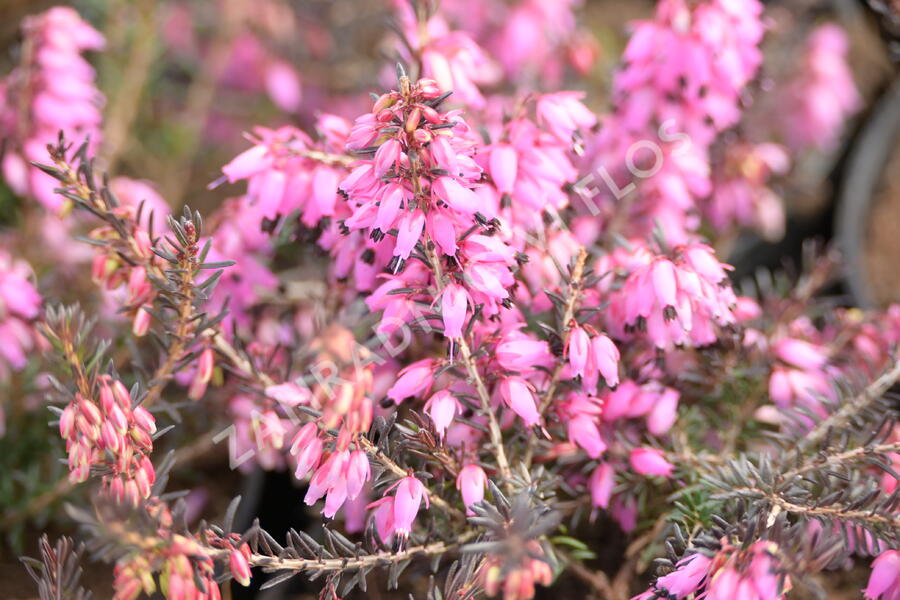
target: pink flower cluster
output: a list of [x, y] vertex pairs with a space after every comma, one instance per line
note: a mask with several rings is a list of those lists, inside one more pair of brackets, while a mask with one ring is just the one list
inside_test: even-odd
[[821, 398], [833, 397], [834, 393], [830, 382], [840, 374], [834, 369], [828, 367], [828, 348], [796, 338], [784, 338], [774, 343], [771, 349], [778, 362], [773, 368], [769, 381], [769, 397], [779, 407], [799, 406], [821, 416], [828, 415], [821, 403]]
[[544, 558], [544, 552], [539, 543], [533, 540], [527, 542], [524, 550], [525, 558], [522, 563], [511, 568], [503, 564], [507, 557], [491, 556], [484, 562], [479, 571], [480, 580], [485, 592], [489, 596], [495, 596], [502, 591], [504, 600], [529, 600], [534, 597], [536, 583], [547, 587], [553, 580], [553, 573], [549, 563]]
[[337, 279], [347, 278], [353, 268], [360, 289], [372, 289], [378, 270], [360, 258], [372, 252], [362, 239], [345, 240], [337, 230], [336, 219], [350, 215], [338, 195], [338, 182], [345, 172], [346, 156], [340, 155], [350, 124], [338, 117], [322, 114], [317, 124], [325, 141], [316, 145], [307, 134], [291, 126], [275, 130], [257, 128], [252, 139], [255, 144], [222, 168], [228, 182], [248, 181], [247, 194], [226, 204], [215, 219], [219, 224], [214, 235], [215, 245], [224, 257], [236, 261], [239, 268], [224, 276], [213, 300], [213, 305], [221, 305], [227, 298], [233, 320], [246, 331], [251, 321], [247, 312], [262, 296], [275, 290], [278, 280], [265, 265], [273, 251], [271, 240], [263, 231], [274, 228], [277, 232], [293, 218], [310, 228], [322, 227], [324, 231], [318, 243], [333, 255], [332, 275]]
[[31, 324], [41, 311], [42, 299], [32, 282], [33, 277], [31, 267], [23, 260], [14, 258], [7, 250], [0, 248], [0, 383], [9, 377], [11, 370], [20, 370], [25, 367], [30, 353], [41, 341]]
[[632, 600], [651, 600], [657, 598], [672, 598], [678, 600], [697, 594], [709, 600], [729, 600], [735, 598], [750, 600], [782, 600], [792, 586], [790, 577], [782, 566], [778, 547], [774, 542], [758, 541], [743, 551], [723, 540], [723, 546], [712, 558], [700, 553], [692, 554], [678, 562], [675, 571], [656, 580], [651, 590], [637, 596]]
[[[572, 163], [572, 141], [597, 122], [573, 92], [536, 96], [531, 117], [525, 105], [488, 125], [492, 143], [483, 146], [456, 111], [440, 112], [441, 88], [429, 79], [413, 84], [401, 82], [401, 89], [378, 97], [372, 110], [349, 127], [335, 117], [319, 122], [325, 143], [315, 144], [296, 129], [270, 135], [224, 168], [230, 180], [249, 179], [250, 185], [242, 204], [259, 215], [251, 221], [262, 226], [295, 212], [307, 226], [324, 225], [319, 243], [336, 257], [331, 276], [350, 278], [371, 309], [380, 313], [379, 333], [384, 340], [411, 325], [440, 331], [451, 344], [449, 358], [423, 357], [400, 370], [385, 395], [398, 404], [409, 398], [421, 399], [440, 439], [461, 450], [477, 448], [482, 433], [455, 420], [464, 411], [457, 395], [477, 395], [473, 386], [442, 371], [454, 361], [454, 345], [465, 336], [487, 351], [472, 359], [485, 380], [493, 410], [509, 409], [501, 425], [511, 427], [515, 415], [528, 427], [542, 425], [541, 400], [555, 359], [547, 342], [523, 331], [524, 318], [515, 305], [533, 305], [537, 311], [551, 308], [546, 291], [566, 285], [555, 265], [570, 262], [580, 244], [597, 240], [594, 227], [572, 233], [544, 225], [541, 215], [566, 209], [569, 201], [564, 186], [578, 175]], [[659, 256], [635, 241], [635, 250], [621, 249], [596, 261], [595, 272], [613, 274], [585, 293], [584, 305], [593, 306], [608, 298], [607, 333], [590, 324], [568, 323], [561, 378], [578, 380], [583, 394], [571, 394], [554, 405], [571, 446], [559, 445], [559, 453], [581, 448], [593, 459], [607, 453], [612, 422], [644, 417], [652, 434], [663, 435], [674, 422], [679, 393], [653, 382], [658, 373], [646, 369], [639, 384], [629, 380], [615, 393], [599, 388], [618, 386], [621, 355], [615, 341], [646, 337], [652, 347], [697, 346], [715, 342], [718, 327], [732, 325], [736, 299], [727, 283], [726, 270], [706, 246], [694, 242]], [[360, 490], [346, 490], [346, 475], [364, 463], [351, 460], [353, 431], [342, 428], [336, 440], [322, 435], [323, 428], [309, 423], [296, 433], [292, 450], [298, 478], [311, 474], [310, 504], [324, 496], [329, 517]], [[670, 476], [673, 467], [657, 449], [639, 448], [630, 455], [617, 446], [614, 459], [597, 467], [591, 485], [600, 506], [610, 506], [614, 471], [628, 464], [640, 474]], [[409, 477], [370, 507], [382, 537], [405, 536], [424, 495], [415, 503], [417, 486]], [[466, 508], [482, 499], [488, 474], [474, 463], [461, 470], [456, 480]], [[326, 411], [364, 401], [354, 393], [338, 390], [332, 398], [315, 394], [311, 406]], [[634, 520], [634, 500], [624, 495], [613, 502], [613, 510], [626, 523]], [[345, 176], [346, 155], [335, 145], [341, 139], [358, 158]], [[309, 189], [301, 204], [290, 199], [297, 189]], [[517, 271], [529, 285], [515, 285]], [[483, 318], [470, 322], [477, 306]], [[485, 423], [485, 415], [474, 415], [473, 421]], [[538, 243], [531, 232], [542, 232]]]
[[[331, 519], [343, 505], [363, 503], [370, 476], [369, 457], [358, 441], [360, 434], [368, 431], [372, 422], [374, 407], [371, 400], [373, 363], [353, 364], [354, 359], [360, 360], [360, 350], [352, 349], [353, 339], [349, 331], [333, 328], [323, 337], [325, 346], [319, 358], [321, 364], [329, 364], [328, 380], [325, 375], [308, 384], [303, 381], [283, 383], [267, 387], [263, 400], [243, 394], [231, 398], [230, 408], [237, 430], [235, 454], [239, 457], [251, 449], [256, 462], [266, 468], [277, 468], [284, 464], [283, 454], [286, 449], [296, 478], [302, 480], [309, 477], [309, 487], [304, 501], [311, 506], [325, 497], [324, 514]], [[319, 411], [321, 416], [307, 423], [297, 408], [302, 406]], [[337, 436], [328, 432], [337, 430]]]
[[0, 82], [0, 136], [7, 144], [2, 163], [3, 174], [10, 187], [21, 196], [30, 195], [52, 212], [67, 212], [71, 203], [53, 191], [57, 184], [56, 180], [27, 163], [31, 161], [48, 163], [46, 145], [55, 141], [62, 130], [69, 141], [79, 144], [90, 138], [92, 150], [99, 145], [102, 96], [94, 85], [95, 71], [80, 55], [83, 51], [103, 49], [104, 37], [69, 7], [55, 7], [42, 14], [26, 19], [23, 26], [25, 40], [22, 64]]
[[837, 142], [845, 120], [860, 109], [862, 101], [847, 63], [848, 43], [846, 32], [837, 25], [825, 24], [816, 28], [806, 40], [805, 47], [794, 76], [782, 94], [782, 102], [779, 108], [780, 122], [788, 143], [794, 151], [809, 148], [831, 150]]
[[737, 124], [741, 116], [740, 99], [745, 86], [754, 77], [763, 57], [758, 47], [763, 36], [762, 5], [756, 0], [741, 2], [714, 0], [694, 3], [683, 0], [665, 0], [658, 4], [654, 20], [639, 22], [624, 54], [624, 66], [614, 79], [614, 112], [605, 118], [601, 130], [591, 144], [589, 165], [609, 182], [591, 200], [605, 215], [624, 209], [628, 214], [626, 234], [645, 238], [657, 227], [661, 227], [669, 243], [685, 243], [699, 226], [699, 203], [713, 192], [710, 170], [710, 148], [719, 133]]
[[753, 228], [768, 240], [778, 240], [784, 235], [785, 215], [781, 199], [768, 185], [772, 175], [785, 175], [790, 167], [790, 159], [784, 147], [771, 143], [754, 144], [744, 143], [732, 143], [726, 149], [722, 164], [717, 164], [714, 174], [714, 191], [704, 202], [704, 214], [711, 224], [720, 231], [724, 231], [734, 224]]
[[440, 13], [433, 14], [424, 23], [420, 22], [413, 4], [402, 0], [393, 0], [395, 12], [400, 29], [408, 44], [396, 44], [403, 58], [410, 65], [416, 57], [410, 54], [410, 47], [421, 61], [423, 77], [434, 79], [442, 90], [452, 89], [466, 105], [479, 109], [484, 107], [485, 99], [478, 86], [497, 82], [501, 74], [499, 67], [467, 32], [453, 31]]
[[[93, 230], [89, 235], [94, 240], [111, 243], [96, 251], [92, 260], [91, 273], [93, 281], [107, 292], [107, 298], [115, 307], [115, 312], [120, 310], [132, 320], [132, 333], [138, 336], [146, 335], [151, 323], [150, 309], [157, 293], [148, 276], [148, 269], [162, 262], [152, 251], [156, 236], [167, 231], [166, 220], [170, 213], [169, 207], [155, 189], [148, 183], [119, 176], [110, 182], [110, 188], [116, 197], [119, 205], [109, 209], [128, 225], [125, 239], [113, 226], [104, 225]], [[129, 244], [129, 250], [140, 262], [123, 260], [120, 254], [121, 244]]]
[[610, 292], [609, 323], [617, 337], [624, 337], [632, 331], [645, 332], [648, 339], [659, 349], [670, 349], [675, 346], [701, 346], [713, 343], [717, 338], [717, 327], [727, 327], [737, 323], [733, 313], [737, 300], [726, 274], [730, 267], [719, 262], [710, 247], [704, 244], [694, 243], [673, 248], [671, 257], [664, 255], [655, 255], [644, 246], [629, 254], [621, 249], [604, 258], [612, 271], [617, 268], [616, 262], [625, 262], [630, 272], [620, 290]]
[[[209, 549], [226, 551], [228, 555], [228, 567], [234, 580], [244, 586], [249, 585], [251, 551], [246, 543], [241, 544], [239, 536], [232, 534], [221, 536], [208, 529], [196, 537], [173, 532], [173, 516], [168, 506], [155, 498], [146, 504], [147, 515], [155, 524], [155, 530], [145, 532], [147, 545], [119, 560], [114, 569], [114, 600], [135, 600], [143, 594], [152, 595], [157, 592], [172, 600], [221, 600], [222, 596], [217, 579], [214, 559]], [[154, 573], [159, 573], [158, 583]]]
[[[768, 380], [768, 394], [775, 407], [762, 407], [756, 416], [762, 420], [783, 426], [784, 422], [778, 411], [790, 411], [803, 422], [811, 426], [812, 422], [808, 415], [827, 416], [831, 409], [828, 404], [836, 399], [835, 381], [857, 377], [861, 371], [868, 377], [875, 377], [888, 367], [892, 350], [900, 340], [900, 306], [894, 306], [863, 318], [863, 314], [856, 310], [836, 310], [823, 328], [805, 315], [784, 323], [777, 323], [768, 334], [756, 328], [766, 320], [762, 318], [763, 309], [748, 298], [742, 298], [740, 311], [743, 328], [743, 343], [745, 347], [759, 353], [771, 370]], [[767, 306], [766, 310], [785, 310], [777, 306]]]
[[60, 434], [66, 441], [71, 481], [76, 483], [87, 480], [93, 469], [102, 475], [104, 484], [117, 501], [137, 506], [141, 499], [149, 499], [156, 472], [149, 457], [153, 447], [152, 436], [156, 431], [155, 418], [142, 406], [134, 406], [129, 392], [122, 383], [107, 376], [102, 376], [97, 383], [98, 400], [78, 393], [62, 412], [59, 424]]
[[[539, 0], [523, 0], [507, 3], [492, 3], [473, 0], [450, 0], [441, 4], [441, 12], [449, 23], [471, 38], [480, 47], [477, 51], [496, 60], [488, 62], [480, 61], [475, 66], [482, 66], [481, 78], [492, 79], [499, 66], [506, 80], [527, 89], [552, 89], [561, 85], [568, 65], [583, 75], [592, 68], [599, 52], [598, 45], [593, 36], [583, 28], [579, 29], [576, 11], [583, 3], [578, 0], [567, 0], [556, 2], [546, 2]], [[401, 16], [401, 21], [406, 23], [410, 17], [405, 6], [399, 3], [397, 11]], [[430, 22], [438, 20], [438, 16], [432, 16]]]

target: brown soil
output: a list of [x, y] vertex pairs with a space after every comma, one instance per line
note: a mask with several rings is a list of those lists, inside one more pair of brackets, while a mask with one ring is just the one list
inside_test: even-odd
[[875, 201], [870, 218], [865, 250], [865, 267], [871, 287], [874, 300], [880, 305], [887, 305], [893, 302], [900, 302], [900, 276], [898, 276], [898, 262], [900, 262], [900, 142], [898, 142], [884, 171], [884, 176], [875, 194]]

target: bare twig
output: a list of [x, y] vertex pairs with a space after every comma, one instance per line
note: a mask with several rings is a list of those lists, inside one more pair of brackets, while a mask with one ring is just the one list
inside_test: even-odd
[[[452, 551], [476, 536], [476, 531], [467, 531], [458, 536], [451, 542], [440, 541], [411, 547], [395, 552], [382, 552], [354, 557], [318, 558], [290, 558], [270, 556], [253, 553], [248, 561], [252, 567], [260, 567], [267, 572], [283, 571], [306, 572], [318, 572], [351, 571], [405, 561], [412, 559], [444, 554]], [[213, 558], [226, 558], [233, 550], [208, 548], [209, 555]]]

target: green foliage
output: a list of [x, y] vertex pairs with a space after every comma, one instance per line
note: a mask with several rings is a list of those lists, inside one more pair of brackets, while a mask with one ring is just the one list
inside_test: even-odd
[[57, 459], [65, 454], [64, 444], [55, 431], [48, 428], [48, 421], [52, 416], [46, 409], [31, 410], [11, 410], [7, 415], [7, 434], [0, 439], [0, 470], [9, 476], [0, 477], [0, 511], [3, 515], [3, 521], [12, 521], [6, 532], [6, 541], [16, 553], [22, 551], [27, 526], [32, 523], [42, 528], [54, 513], [55, 504], [51, 503], [33, 511], [36, 500], [53, 489], [67, 472], [65, 465]]

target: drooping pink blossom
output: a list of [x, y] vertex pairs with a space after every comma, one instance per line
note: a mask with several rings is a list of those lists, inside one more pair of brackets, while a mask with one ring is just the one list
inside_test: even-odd
[[446, 432], [448, 427], [452, 424], [455, 416], [459, 411], [459, 402], [449, 390], [440, 390], [431, 396], [425, 405], [425, 409], [431, 418], [439, 435], [443, 437]]
[[614, 478], [615, 473], [613, 467], [608, 463], [604, 462], [595, 468], [590, 477], [589, 482], [589, 489], [593, 506], [595, 506], [606, 509], [609, 505], [615, 483]]
[[408, 536], [412, 529], [412, 525], [419, 510], [423, 499], [428, 507], [429, 503], [428, 495], [423, 485], [417, 478], [410, 476], [401, 479], [396, 486], [393, 504], [393, 532], [404, 538]]
[[463, 498], [463, 502], [467, 510], [467, 514], [471, 516], [475, 513], [471, 511], [470, 506], [483, 500], [487, 483], [487, 476], [484, 471], [480, 466], [473, 464], [469, 464], [460, 469], [456, 482], [456, 487], [460, 491]]
[[433, 374], [436, 369], [436, 365], [434, 359], [423, 359], [407, 366], [398, 373], [399, 377], [391, 388], [388, 390], [387, 397], [399, 404], [403, 400], [412, 396], [417, 396], [427, 392], [430, 389], [433, 382]]
[[630, 463], [637, 472], [643, 475], [648, 475], [670, 477], [673, 472], [675, 467], [666, 460], [662, 451], [656, 448], [644, 447], [632, 449], [629, 457]]
[[444, 336], [451, 339], [457, 339], [462, 337], [462, 331], [466, 317], [468, 305], [468, 301], [466, 291], [462, 286], [452, 283], [446, 286], [441, 296], [441, 313], [444, 326]]
[[532, 386], [526, 381], [520, 377], [506, 377], [498, 384], [500, 396], [509, 408], [511, 408], [524, 422], [529, 427], [539, 424], [541, 419], [537, 407], [537, 401]]
[[900, 551], [894, 550], [887, 550], [879, 555], [872, 563], [872, 569], [867, 586], [863, 592], [867, 600], [895, 600], [900, 597]]

